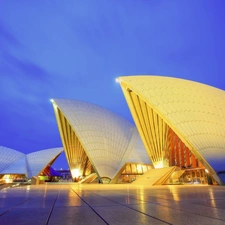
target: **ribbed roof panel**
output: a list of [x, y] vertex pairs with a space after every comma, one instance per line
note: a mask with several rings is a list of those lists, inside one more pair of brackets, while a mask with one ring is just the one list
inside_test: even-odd
[[23, 174], [27, 175], [27, 166], [26, 157], [24, 154], [23, 156], [13, 162], [7, 167], [0, 172], [0, 173], [5, 174]]
[[57, 105], [72, 127], [92, 163], [101, 177], [108, 177], [112, 179], [118, 171], [127, 161], [130, 154], [134, 149], [138, 135], [136, 128], [134, 125], [122, 117], [102, 107], [89, 103], [75, 100], [63, 99], [54, 99], [55, 104]]
[[121, 85], [124, 91], [130, 89], [147, 102], [165, 121], [175, 131], [201, 154], [205, 159], [214, 169], [216, 171], [225, 171], [225, 163], [224, 163], [217, 163], [219, 158], [224, 162], [225, 160], [225, 91], [203, 84], [187, 80], [169, 77], [153, 76], [129, 76], [127, 77], [120, 77]]
[[20, 152], [6, 147], [0, 146], [0, 174], [1, 174], [3, 170], [7, 169], [7, 167], [11, 166], [9, 165], [16, 161], [23, 157], [24, 155], [24, 154]]
[[60, 154], [63, 150], [63, 148], [61, 147], [59, 148], [54, 148], [43, 150], [37, 151], [26, 155], [27, 160], [28, 164], [28, 177], [30, 178], [33, 176], [37, 176], [46, 166]]
[[137, 139], [137, 141], [133, 151], [131, 153], [128, 159], [127, 158], [127, 162], [135, 163], [152, 164], [146, 150], [140, 137], [140, 135]]

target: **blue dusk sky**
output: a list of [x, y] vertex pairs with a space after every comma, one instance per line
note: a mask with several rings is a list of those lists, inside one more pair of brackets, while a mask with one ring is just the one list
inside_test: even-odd
[[[0, 0], [0, 141], [0, 145], [15, 149], [25, 153], [50, 148], [62, 146], [50, 98], [67, 98], [81, 100], [93, 103], [111, 110], [132, 121], [130, 113], [120, 87], [114, 80], [118, 76], [146, 74], [172, 76], [201, 82], [225, 90], [225, 0], [219, 0], [64, 0], [29, 1], [25, 0]], [[54, 163], [54, 168], [68, 168], [64, 154]]]

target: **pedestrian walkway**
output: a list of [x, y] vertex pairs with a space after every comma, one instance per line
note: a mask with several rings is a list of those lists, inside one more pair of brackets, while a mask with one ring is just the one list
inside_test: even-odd
[[108, 224], [116, 225], [119, 224], [130, 224], [134, 225], [147, 224], [186, 224], [202, 224], [206, 225], [219, 224], [225, 224], [225, 187], [221, 186], [156, 186], [152, 187], [137, 185], [127, 185], [119, 184], [115, 185], [99, 184], [76, 184], [72, 183], [64, 184], [55, 184], [47, 183], [42, 185], [13, 188], [4, 189], [0, 191], [0, 225], [15, 225], [19, 224], [24, 225], [31, 224], [40, 225], [56, 225], [73, 224], [86, 225], [91, 224], [95, 225]]

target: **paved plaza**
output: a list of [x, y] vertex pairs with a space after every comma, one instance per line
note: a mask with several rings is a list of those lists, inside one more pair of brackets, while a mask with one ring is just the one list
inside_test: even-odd
[[108, 224], [167, 224], [211, 224], [225, 224], [225, 187], [221, 186], [157, 186], [153, 187], [129, 185], [113, 185], [93, 184], [80, 185], [72, 183], [64, 184], [55, 184], [48, 183], [38, 186], [25, 186], [0, 190], [0, 225], [34, 224], [41, 225], [49, 224], [53, 225], [60, 224], [82, 224], [86, 225], [91, 224], [95, 225]]

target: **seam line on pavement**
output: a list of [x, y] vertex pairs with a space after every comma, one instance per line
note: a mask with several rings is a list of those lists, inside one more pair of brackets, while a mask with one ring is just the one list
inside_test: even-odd
[[4, 215], [5, 214], [18, 206], [21, 205], [30, 199], [31, 198], [28, 198], [26, 199], [22, 202], [10, 208], [4, 212], [0, 214], [0, 216]]
[[[207, 216], [208, 215], [204, 215], [197, 213], [196, 213], [186, 210], [174, 207], [166, 206], [161, 203], [157, 202], [151, 202], [139, 199], [140, 198], [131, 197], [130, 195], [130, 198], [137, 200], [141, 202], [152, 203], [150, 204], [155, 204], [162, 207], [174, 209], [179, 211], [192, 214], [197, 215], [203, 217], [210, 218], [208, 219], [213, 219], [217, 220], [222, 221], [224, 222], [225, 220], [219, 218]], [[134, 210], [137, 210], [135, 209], [134, 209], [128, 206], [126, 206], [126, 204], [123, 205]], [[102, 196], [94, 192], [91, 192], [97, 195]], [[116, 202], [116, 201], [109, 199], [107, 199], [115, 202]], [[200, 205], [203, 206], [208, 207], [210, 206]], [[103, 196], [101, 197], [108, 198], [104, 196]], [[171, 201], [170, 199], [166, 199], [166, 200], [170, 200]], [[124, 204], [118, 203], [122, 205]], [[190, 203], [188, 204], [192, 204], [194, 203]], [[137, 204], [133, 204], [131, 205], [135, 205]], [[124, 196], [126, 195], [121, 195]], [[163, 197], [162, 199], [164, 199]], [[213, 206], [212, 208], [214, 208]]]
[[70, 187], [75, 194], [85, 203], [89, 206], [90, 209], [94, 211], [95, 214], [97, 214], [97, 216], [101, 218], [105, 223], [109, 225], [109, 224], [96, 210], [82, 198], [74, 189]]
[[48, 225], [49, 222], [54, 208], [56, 202], [60, 192], [61, 186], [61, 184], [58, 191], [58, 192], [52, 206], [47, 220], [46, 223], [46, 225]]
[[[139, 199], [134, 197], [130, 197], [130, 198], [141, 201], [141, 202], [152, 203], [150, 204], [155, 204], [162, 207], [173, 209], [183, 212], [192, 214], [208, 218], [217, 220], [222, 221], [224, 222], [225, 220], [219, 218], [207, 216], [208, 215], [203, 215], [199, 213], [192, 212], [187, 210], [175, 207], [167, 206], [162, 203], [158, 202], [151, 202]], [[214, 208], [216, 207], [211, 207], [206, 205], [196, 204], [193, 205], [199, 205], [205, 207]], [[190, 204], [194, 204], [192, 203], [187, 203]], [[224, 209], [218, 208], [222, 210]], [[167, 198], [166, 200], [168, 200]]]
[[95, 193], [93, 194], [100, 196], [111, 201], [123, 206], [135, 211], [142, 214], [154, 219], [167, 224], [172, 225], [171, 223], [165, 221], [150, 215], [138, 210], [128, 206], [125, 204], [120, 203], [116, 201], [110, 199], [104, 196], [98, 194], [94, 192], [91, 193]]

